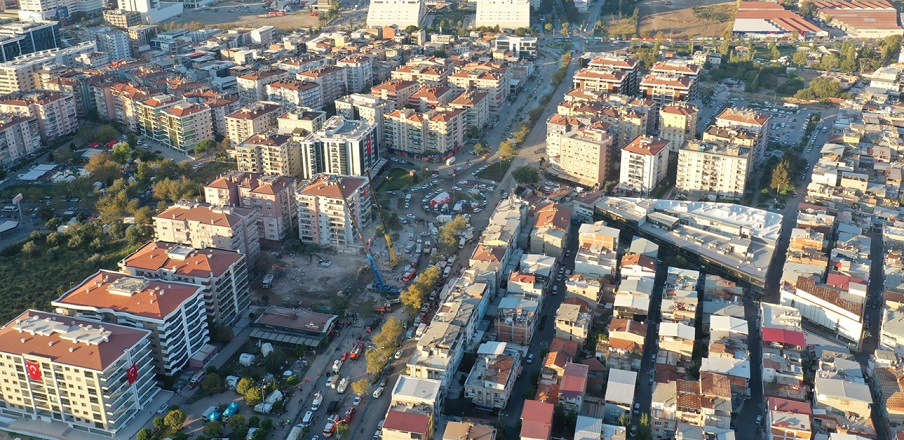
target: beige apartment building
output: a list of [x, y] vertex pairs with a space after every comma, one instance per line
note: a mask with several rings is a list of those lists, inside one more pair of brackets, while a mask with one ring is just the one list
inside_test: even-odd
[[555, 162], [555, 173], [567, 180], [590, 187], [597, 186], [602, 187], [611, 177], [612, 162], [615, 151], [612, 138], [606, 129], [599, 125], [595, 124], [590, 126], [580, 128], [575, 131], [563, 133], [559, 139], [558, 151], [559, 155]]
[[242, 317], [250, 304], [250, 285], [247, 259], [242, 253], [209, 247], [198, 249], [173, 242], [152, 241], [119, 262], [119, 270], [124, 273], [145, 278], [182, 281], [202, 286], [206, 312], [209, 322], [228, 326], [233, 324]]
[[444, 109], [430, 110], [424, 113], [420, 113], [410, 109], [394, 110], [384, 117], [384, 141], [387, 148], [393, 151], [411, 154], [416, 156], [429, 155], [445, 155], [460, 148], [464, 144], [465, 111], [458, 109]]
[[608, 70], [585, 69], [581, 69], [574, 74], [573, 81], [574, 88], [585, 91], [608, 94], [618, 93], [623, 94], [627, 94], [629, 85], [628, 78], [626, 74], [619, 70], [612, 69]]
[[6, 113], [37, 118], [42, 141], [49, 142], [76, 131], [78, 127], [78, 120], [74, 97], [71, 93], [40, 90], [26, 92], [20, 92], [4, 95], [0, 100], [0, 113]]
[[154, 217], [155, 236], [157, 240], [181, 243], [197, 248], [212, 247], [241, 252], [251, 260], [260, 249], [257, 212], [246, 208], [224, 207], [214, 207], [208, 204], [189, 202], [178, 202]]
[[242, 108], [226, 117], [227, 139], [231, 145], [236, 145], [257, 134], [278, 128], [277, 118], [284, 113], [283, 106], [275, 102], [262, 101]]
[[157, 280], [111, 271], [101, 270], [50, 303], [57, 313], [69, 316], [77, 316], [151, 331], [151, 346], [157, 373], [172, 377], [187, 366], [191, 358], [209, 342], [208, 323], [205, 313], [203, 286], [168, 280]]
[[487, 342], [480, 345], [477, 351], [477, 358], [464, 384], [464, 397], [470, 400], [479, 409], [488, 410], [501, 409], [506, 407], [516, 380], [521, 370], [521, 352], [513, 348], [509, 348], [505, 342]]
[[0, 414], [19, 420], [50, 420], [67, 424], [73, 431], [114, 438], [143, 410], [149, 406], [159, 391], [155, 378], [151, 331], [33, 310], [26, 310], [0, 329], [0, 377], [5, 385], [0, 390]]
[[456, 109], [460, 109], [465, 111], [465, 123], [467, 128], [480, 130], [487, 126], [490, 120], [489, 95], [485, 92], [475, 91], [471, 90], [462, 93], [449, 103], [449, 107]]
[[684, 76], [650, 73], [643, 78], [640, 83], [640, 90], [643, 98], [651, 99], [662, 105], [668, 104], [681, 101], [691, 102], [696, 99], [697, 91], [696, 79]]
[[373, 63], [371, 58], [367, 56], [352, 56], [336, 61], [337, 66], [345, 69], [346, 89], [349, 93], [359, 93], [372, 86], [374, 77], [373, 72]]
[[377, 142], [382, 146], [384, 139], [384, 116], [391, 112], [395, 109], [395, 101], [385, 100], [372, 95], [360, 94], [350, 94], [339, 100], [335, 101], [335, 105], [337, 114], [348, 120], [363, 120], [375, 125]]
[[138, 103], [154, 95], [158, 92], [150, 87], [138, 86], [127, 83], [100, 83], [92, 87], [95, 105], [100, 119], [108, 121], [116, 121], [128, 126], [130, 130], [137, 131], [139, 122], [136, 108]]
[[346, 71], [343, 67], [335, 66], [324, 66], [315, 69], [301, 72], [297, 74], [297, 78], [302, 81], [318, 83], [320, 86], [323, 104], [331, 103], [339, 99], [346, 94]]
[[257, 173], [270, 176], [286, 176], [297, 177], [301, 171], [301, 151], [296, 138], [286, 134], [276, 134], [273, 130], [263, 133], [254, 135], [234, 147], [233, 154], [236, 158], [238, 171], [248, 173]]
[[737, 109], [728, 107], [717, 116], [714, 122], [715, 126], [721, 128], [728, 128], [744, 130], [754, 135], [755, 139], [751, 154], [751, 159], [753, 163], [757, 163], [764, 158], [768, 140], [770, 116], [750, 109]]
[[648, 136], [640, 136], [622, 149], [619, 188], [647, 195], [653, 190], [666, 175], [666, 171], [668, 159], [668, 141]]
[[371, 87], [370, 94], [377, 98], [393, 102], [395, 108], [402, 108], [407, 105], [411, 96], [422, 87], [416, 80], [393, 79]]
[[281, 69], [273, 68], [271, 69], [263, 69], [259, 71], [238, 76], [236, 79], [238, 85], [239, 97], [243, 103], [252, 103], [267, 99], [267, 95], [266, 86], [275, 82], [292, 78], [292, 73]]
[[36, 118], [31, 116], [9, 115], [4, 115], [0, 114], [0, 167], [6, 167], [13, 164], [18, 160], [40, 150], [42, 145], [41, 142], [39, 122]]
[[680, 149], [678, 157], [678, 169], [682, 171], [677, 174], [676, 188], [688, 194], [717, 197], [727, 199], [739, 199], [743, 197], [750, 168], [750, 148], [722, 143], [710, 143], [701, 141], [691, 140]]
[[295, 177], [272, 176], [243, 172], [231, 172], [216, 179], [204, 187], [205, 202], [215, 206], [229, 206], [253, 209], [259, 213], [259, 228], [261, 239], [271, 241], [273, 245], [279, 245], [296, 225], [298, 212], [295, 196], [296, 189], [296, 181]]
[[319, 84], [312, 82], [306, 82], [292, 79], [288, 79], [271, 83], [266, 86], [266, 96], [269, 101], [282, 104], [288, 110], [293, 110], [297, 108], [302, 107], [318, 110], [323, 109], [324, 105], [321, 87]]
[[693, 104], [681, 102], [677, 102], [662, 107], [659, 111], [659, 137], [669, 142], [671, 152], [678, 152], [685, 142], [696, 138], [699, 109]]
[[588, 64], [589, 68], [595, 70], [616, 70], [624, 73], [626, 77], [629, 94], [633, 94], [638, 89], [638, 78], [640, 70], [640, 62], [623, 54], [611, 53], [603, 53], [591, 60]]
[[326, 174], [319, 174], [297, 191], [298, 219], [300, 239], [304, 242], [333, 247], [341, 251], [358, 251], [362, 246], [354, 229], [353, 221], [363, 230], [370, 224], [372, 202], [366, 178]]
[[431, 57], [421, 58], [413, 59], [404, 65], [392, 71], [391, 76], [391, 80], [399, 80], [414, 81], [423, 86], [433, 86], [446, 84], [448, 78], [452, 71], [452, 61], [447, 59]]
[[487, 93], [490, 100], [489, 104], [491, 112], [499, 112], [510, 92], [511, 70], [504, 66], [489, 61], [470, 63], [464, 66], [448, 77], [448, 83], [465, 90], [477, 90]]
[[185, 152], [192, 150], [197, 143], [206, 140], [213, 139], [213, 125], [212, 114], [209, 108], [201, 104], [190, 103], [171, 95], [160, 95], [138, 102], [135, 108], [138, 119], [138, 133], [174, 149]]

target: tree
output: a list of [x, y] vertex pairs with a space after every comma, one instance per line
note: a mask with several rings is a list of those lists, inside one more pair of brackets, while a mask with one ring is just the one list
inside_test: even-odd
[[840, 67], [840, 59], [834, 54], [830, 53], [822, 56], [820, 60], [820, 70], [831, 71]]
[[490, 153], [490, 152], [489, 148], [488, 148], [482, 144], [479, 143], [474, 146], [474, 151], [476, 155], [480, 156], [484, 156]]
[[806, 17], [810, 17], [816, 15], [817, 9], [812, 1], [806, 0], [802, 3], [801, 3], [798, 11], [800, 15], [802, 15]]
[[366, 379], [362, 378], [352, 383], [352, 389], [354, 393], [362, 396], [366, 394], [370, 387], [370, 382]]
[[248, 419], [248, 423], [247, 426], [250, 427], [259, 427], [260, 423], [260, 418], [257, 416], [253, 416]]
[[245, 425], [246, 421], [244, 416], [240, 414], [235, 414], [229, 419], [228, 425], [231, 429], [235, 430]]
[[26, 254], [31, 256], [35, 255], [38, 251], [39, 249], [37, 245], [33, 241], [29, 241], [24, 244], [22, 248], [22, 252]]
[[793, 54], [792, 58], [792, 62], [798, 66], [805, 66], [809, 60], [809, 56], [808, 52], [798, 50]]
[[91, 157], [85, 167], [86, 170], [93, 181], [99, 181], [106, 185], [107, 185], [122, 174], [121, 166], [113, 160], [111, 156], [105, 153], [101, 153]]
[[216, 437], [221, 437], [223, 433], [223, 427], [221, 423], [217, 421], [210, 421], [204, 425], [203, 431], [204, 435], [211, 438]]
[[373, 337], [373, 342], [378, 348], [388, 350], [394, 350], [398, 346], [398, 342], [404, 333], [404, 327], [401, 321], [391, 316], [383, 325], [380, 332]]
[[412, 314], [416, 313], [423, 306], [423, 298], [425, 297], [425, 293], [420, 285], [416, 284], [412, 284], [400, 293], [400, 300], [407, 313]]
[[98, 141], [102, 143], [106, 143], [117, 138], [119, 136], [119, 132], [111, 125], [101, 125], [94, 133], [94, 138]]
[[505, 160], [512, 158], [517, 155], [517, 148], [512, 140], [506, 140], [501, 143], [499, 149], [500, 159]]
[[144, 428], [139, 431], [136, 436], [136, 440], [150, 440], [151, 438], [152, 433], [150, 429], [148, 428]]
[[255, 406], [263, 401], [263, 392], [261, 388], [257, 386], [254, 386], [247, 389], [244, 395], [246, 402], [250, 406]]
[[180, 200], [191, 199], [197, 198], [198, 190], [198, 184], [184, 177], [178, 180], [167, 178], [160, 181], [154, 186], [154, 194], [155, 198], [171, 202], [176, 202]]
[[53, 156], [50, 160], [59, 163], [63, 164], [67, 164], [71, 162], [74, 158], [74, 154], [72, 150], [67, 146], [62, 146], [52, 152]]
[[133, 150], [130, 144], [126, 142], [120, 142], [113, 147], [113, 151], [112, 156], [115, 161], [121, 164], [127, 163], [131, 158]]
[[787, 160], [781, 160], [773, 170], [769, 187], [774, 191], [779, 192], [784, 192], [793, 187], [791, 180], [791, 172], [789, 164]]
[[345, 423], [340, 423], [336, 429], [336, 433], [337, 439], [346, 439], [351, 438], [350, 435], [351, 435], [349, 426]]
[[563, 37], [568, 37], [569, 33], [569, 24], [568, 22], [564, 22], [561, 24], [561, 28], [560, 32]]
[[448, 222], [440, 227], [438, 237], [441, 249], [444, 253], [448, 253], [457, 248], [459, 237], [467, 226], [467, 221], [460, 215], [455, 217], [452, 221]]
[[215, 148], [216, 144], [215, 140], [208, 139], [197, 143], [194, 147], [194, 151], [195, 155], [199, 156]]
[[273, 428], [274, 424], [273, 420], [269, 418], [268, 418], [261, 420], [261, 428], [267, 431], [271, 430]]
[[547, 23], [544, 25], [544, 29], [545, 31], [550, 33], [554, 31], [554, 25], [551, 23]]
[[644, 440], [648, 440], [651, 438], [650, 415], [647, 413], [642, 413], [640, 419], [640, 423], [638, 435], [638, 438]]
[[205, 376], [200, 385], [202, 390], [209, 393], [217, 390], [221, 389], [224, 385], [222, 378], [217, 373], [212, 373]]
[[153, 419], [153, 425], [157, 430], [161, 429], [165, 426], [165, 422], [163, 417], [158, 416]]
[[512, 173], [513, 178], [520, 184], [536, 184], [539, 180], [539, 171], [535, 168], [528, 165], [517, 167]]
[[126, 240], [132, 245], [142, 244], [149, 240], [153, 233], [153, 228], [147, 225], [132, 225], [127, 228], [125, 232]]
[[174, 409], [169, 411], [165, 418], [165, 425], [173, 431], [177, 431], [181, 430], [183, 426], [186, 419], [186, 414], [182, 410], [178, 409]]
[[138, 145], [138, 140], [137, 135], [133, 132], [129, 132], [127, 136], [127, 140], [128, 144], [134, 147]]
[[380, 372], [389, 360], [390, 355], [386, 349], [370, 348], [365, 352], [365, 356], [367, 364], [367, 373], [371, 374]]

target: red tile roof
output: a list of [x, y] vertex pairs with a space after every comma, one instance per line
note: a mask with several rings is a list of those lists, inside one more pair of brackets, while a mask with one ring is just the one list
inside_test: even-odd
[[242, 255], [237, 252], [214, 248], [194, 249], [184, 257], [170, 258], [169, 251], [174, 249], [181, 248], [187, 250], [191, 248], [178, 243], [156, 241], [147, 244], [132, 254], [128, 256], [120, 263], [121, 267], [125, 267], [151, 271], [156, 271], [162, 268], [169, 270], [175, 269], [175, 273], [184, 276], [202, 278], [211, 276], [218, 277], [224, 273], [237, 262], [241, 260]]
[[430, 424], [430, 417], [425, 414], [393, 410], [389, 410], [384, 423], [383, 429], [388, 430], [399, 431], [405, 433], [421, 434], [425, 438], [430, 434], [428, 431]]
[[204, 288], [200, 285], [188, 284], [171, 281], [149, 279], [116, 272], [102, 270], [67, 292], [53, 303], [67, 306], [84, 307], [103, 310], [112, 310], [141, 317], [156, 319], [164, 319], [177, 310], [189, 299]]
[[801, 332], [776, 328], [762, 328], [762, 338], [764, 342], [776, 342], [785, 345], [790, 345], [800, 347], [806, 346], [805, 335]]
[[541, 402], [533, 400], [525, 400], [521, 416], [522, 426], [520, 434], [521, 438], [532, 439], [549, 439], [551, 434], [553, 414], [555, 406], [553, 404]]

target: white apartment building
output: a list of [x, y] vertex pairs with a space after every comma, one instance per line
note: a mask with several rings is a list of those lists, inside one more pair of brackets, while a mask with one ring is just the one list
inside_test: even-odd
[[426, 15], [426, 6], [424, 0], [372, 0], [369, 5], [367, 19], [366, 23], [368, 27], [374, 27], [397, 26], [401, 29], [411, 26], [421, 26]]
[[183, 3], [178, 1], [172, 2], [161, 2], [158, 0], [121, 0], [117, 2], [119, 8], [127, 11], [140, 12], [143, 23], [157, 23], [182, 14], [188, 2]]
[[106, 53], [111, 61], [116, 61], [124, 59], [131, 58], [132, 54], [130, 41], [127, 33], [120, 30], [109, 30], [95, 34], [98, 50]]
[[119, 262], [120, 272], [146, 278], [181, 281], [202, 286], [206, 315], [209, 322], [229, 326], [242, 317], [251, 301], [248, 267], [245, 256], [238, 252], [208, 247], [201, 249], [170, 242], [152, 241]]
[[203, 141], [213, 139], [213, 119], [211, 109], [203, 104], [199, 104], [179, 99], [171, 95], [161, 95], [139, 102], [136, 107], [139, 132], [145, 136], [176, 150], [184, 152], [191, 152], [196, 144]]
[[384, 118], [384, 139], [386, 147], [390, 150], [410, 154], [416, 157], [436, 155], [446, 155], [456, 151], [464, 144], [465, 111], [457, 109], [437, 110], [430, 110], [424, 113], [420, 113], [408, 108], [390, 112]]
[[750, 156], [753, 163], [757, 163], [764, 158], [768, 141], [770, 116], [753, 110], [745, 109], [726, 108], [715, 118], [714, 125], [721, 128], [729, 128], [742, 129], [752, 133], [755, 137], [754, 146]]
[[661, 107], [659, 111], [659, 137], [669, 142], [671, 152], [678, 152], [687, 141], [696, 138], [699, 109], [693, 104], [681, 102], [677, 102]]
[[326, 105], [339, 99], [347, 94], [346, 81], [346, 69], [339, 66], [324, 66], [318, 68], [298, 73], [296, 77], [300, 80], [308, 82], [312, 82], [320, 85], [321, 95], [322, 102]]
[[276, 82], [266, 85], [266, 94], [269, 101], [281, 104], [286, 109], [290, 111], [301, 107], [319, 110], [323, 109], [324, 105], [321, 88], [319, 84], [311, 82], [305, 82], [298, 80], [290, 79]]
[[358, 251], [362, 246], [354, 229], [354, 221], [362, 230], [369, 224], [372, 203], [366, 178], [326, 174], [321, 174], [316, 176], [307, 184], [298, 189], [297, 194], [299, 237], [303, 242], [326, 246], [331, 246], [341, 251]]
[[0, 113], [5, 113], [37, 118], [40, 131], [41, 141], [50, 142], [58, 138], [75, 132], [78, 127], [77, 112], [73, 95], [66, 92], [58, 92], [42, 90], [37, 90], [29, 92], [14, 93], [0, 97]]
[[480, 345], [477, 351], [477, 358], [464, 384], [464, 397], [470, 399], [477, 408], [491, 411], [495, 409], [502, 409], [506, 407], [516, 380], [521, 370], [521, 352], [513, 348], [509, 348], [506, 342], [487, 342]]
[[40, 127], [37, 118], [31, 116], [9, 115], [0, 115], [0, 167], [5, 167], [11, 165], [18, 160], [41, 149]]
[[530, 13], [531, 5], [529, 0], [477, 0], [475, 26], [480, 27], [484, 26], [493, 27], [498, 26], [504, 29], [530, 28]]
[[395, 110], [395, 102], [368, 95], [355, 93], [346, 96], [334, 102], [337, 114], [348, 120], [364, 120], [376, 126], [376, 142], [382, 147], [384, 144], [384, 116]]
[[489, 104], [491, 112], [497, 112], [503, 107], [511, 89], [512, 71], [506, 66], [492, 62], [476, 62], [467, 64], [448, 77], [448, 83], [464, 90], [476, 90], [488, 93], [490, 100]]
[[[43, 66], [50, 64], [75, 65], [78, 57], [83, 54], [89, 54], [97, 52], [97, 44], [93, 41], [80, 43], [69, 48], [59, 49], [50, 49], [18, 56], [0, 64], [0, 93], [4, 94], [34, 90], [37, 86], [36, 77]], [[20, 45], [16, 50], [25, 49]], [[0, 27], [0, 35], [5, 34]]]
[[676, 188], [688, 194], [710, 196], [728, 199], [739, 199], [743, 197], [750, 168], [750, 149], [745, 147], [691, 140], [684, 145], [679, 152], [678, 159], [678, 168]]
[[346, 89], [347, 93], [361, 93], [372, 86], [374, 81], [372, 58], [367, 56], [354, 56], [337, 60], [336, 65], [345, 69]]
[[205, 314], [204, 286], [167, 280], [155, 280], [111, 271], [101, 270], [51, 303], [57, 313], [108, 322], [151, 331], [151, 345], [157, 372], [172, 377], [186, 366], [191, 358], [209, 341], [208, 324]]
[[866, 304], [867, 286], [861, 283], [850, 282], [848, 288], [844, 289], [816, 283], [811, 278], [799, 277], [795, 284], [783, 283], [781, 290], [781, 305], [797, 308], [803, 319], [826, 329], [830, 332], [859, 345], [864, 327], [863, 318]]
[[666, 175], [666, 171], [668, 159], [668, 141], [647, 136], [639, 136], [622, 149], [619, 188], [647, 195], [653, 190]]
[[272, 83], [292, 78], [292, 73], [281, 69], [272, 68], [270, 69], [264, 69], [254, 72], [238, 76], [236, 79], [238, 85], [239, 97], [243, 103], [252, 103], [267, 99], [266, 92], [266, 86]]
[[4, 385], [0, 391], [0, 414], [14, 419], [55, 421], [67, 424], [73, 431], [113, 438], [132, 422], [139, 413], [149, 406], [159, 391], [155, 378], [151, 331], [33, 310], [27, 310], [5, 325], [0, 330], [0, 372]]
[[237, 161], [237, 168], [238, 172], [257, 173], [269, 176], [286, 176], [297, 177], [301, 171], [301, 152], [297, 139], [287, 134], [277, 134], [272, 130], [265, 133], [254, 135], [234, 147], [232, 151]]
[[377, 165], [380, 155], [376, 139], [376, 125], [364, 121], [348, 120], [340, 116], [333, 116], [325, 122], [321, 128], [305, 137], [301, 142], [301, 178], [310, 179], [317, 174], [322, 173], [356, 176], [366, 175], [365, 170], [373, 169]]
[[154, 217], [155, 236], [157, 240], [181, 243], [197, 248], [212, 247], [240, 252], [252, 259], [260, 249], [257, 212], [251, 209], [230, 207], [214, 207], [205, 203], [178, 202]]
[[247, 106], [227, 116], [226, 119], [227, 139], [231, 145], [236, 145], [255, 135], [277, 129], [278, 125], [277, 118], [284, 113], [283, 106], [275, 102], [262, 101]]

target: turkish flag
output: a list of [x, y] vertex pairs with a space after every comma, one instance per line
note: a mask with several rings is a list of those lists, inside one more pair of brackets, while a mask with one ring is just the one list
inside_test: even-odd
[[31, 379], [36, 380], [42, 380], [42, 374], [41, 369], [39, 364], [31, 361], [26, 361], [26, 366], [28, 375]]
[[138, 370], [137, 366], [134, 362], [131, 367], [127, 370], [127, 378], [128, 382], [130, 385], [134, 383], [138, 378]]

